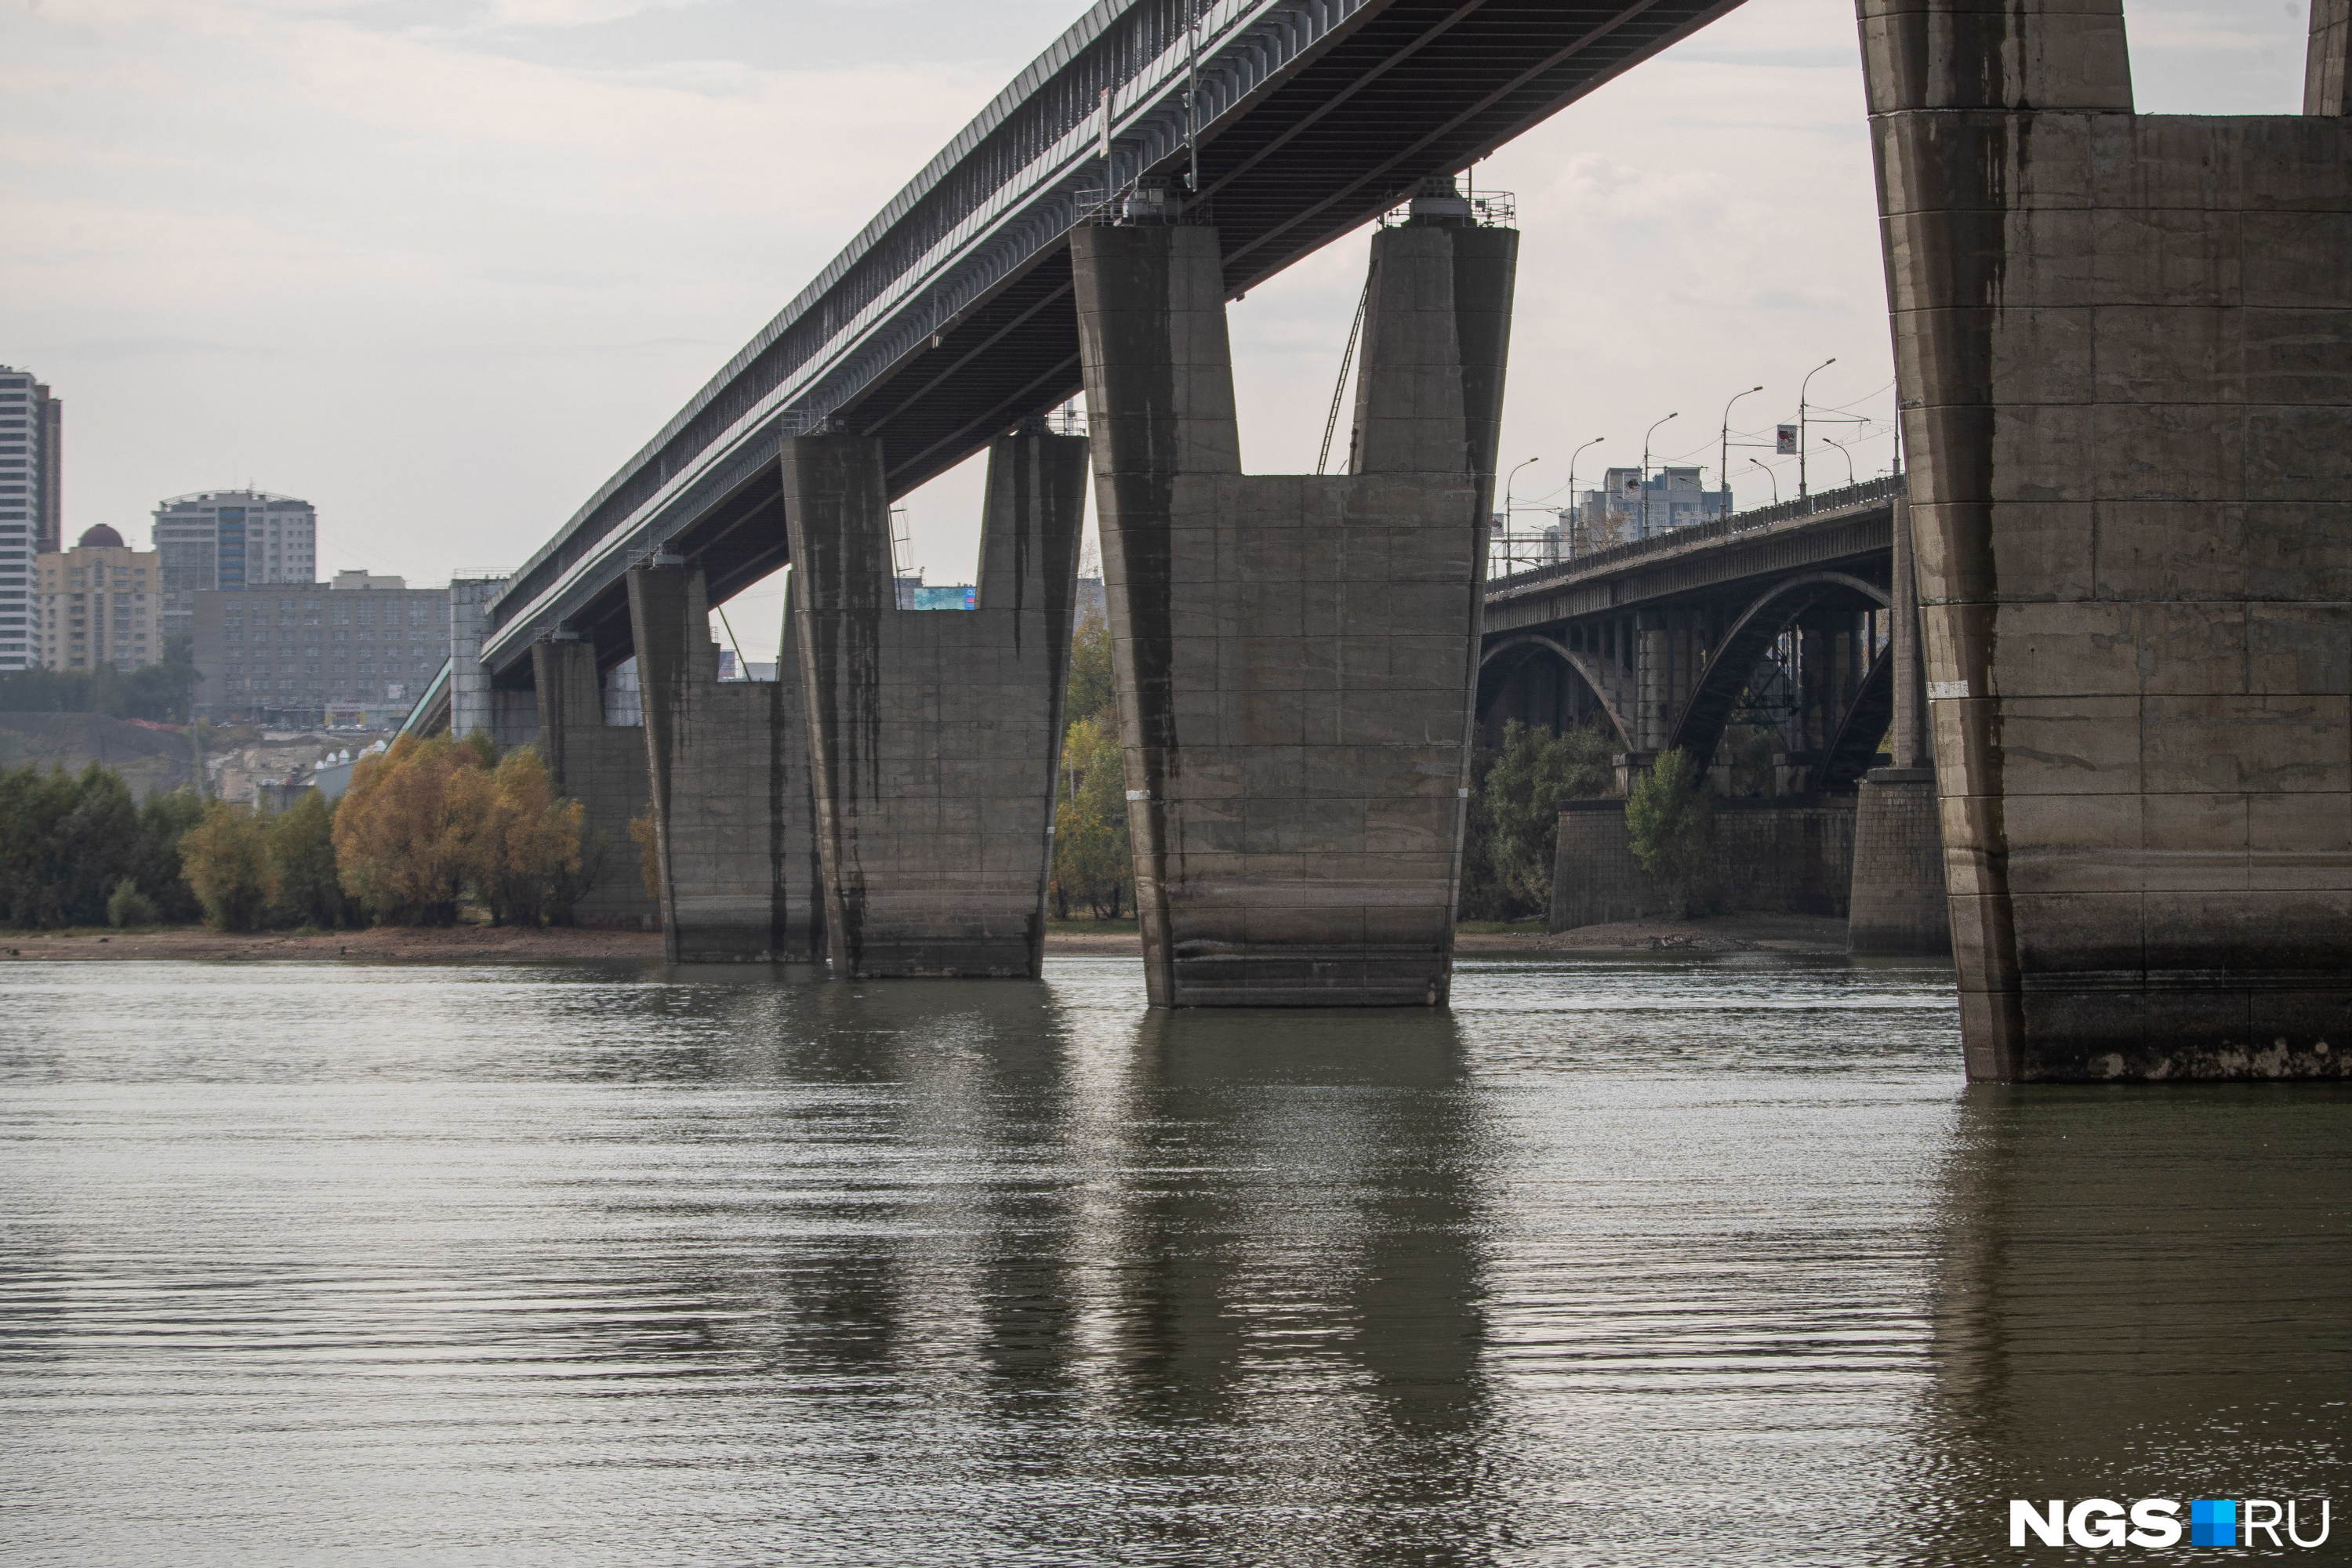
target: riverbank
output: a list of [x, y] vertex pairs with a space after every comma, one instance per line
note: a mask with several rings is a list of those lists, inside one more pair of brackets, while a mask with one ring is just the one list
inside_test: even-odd
[[[83, 930], [0, 935], [0, 962], [76, 960], [333, 960], [535, 963], [660, 961], [663, 948], [659, 932], [588, 928], [531, 929], [462, 925], [449, 928], [375, 927], [358, 931], [227, 933], [194, 927], [124, 931]], [[1552, 935], [1536, 927], [1483, 926], [1458, 933], [1455, 951], [1464, 956], [1625, 952], [1771, 952], [1817, 953], [1845, 951], [1846, 922], [1833, 918], [1782, 915], [1733, 915], [1680, 921], [1647, 921], [1615, 922]], [[1055, 923], [1049, 928], [1045, 949], [1049, 956], [1141, 956], [1140, 936], [1132, 921]]]

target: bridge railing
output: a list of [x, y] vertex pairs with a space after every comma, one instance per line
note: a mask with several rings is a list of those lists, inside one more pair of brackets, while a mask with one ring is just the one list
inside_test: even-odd
[[1703, 522], [1663, 531], [1648, 539], [1629, 542], [1563, 558], [1538, 568], [1487, 578], [1487, 591], [1529, 586], [1625, 563], [1704, 542], [1811, 517], [1891, 501], [1905, 493], [1906, 475], [1882, 477]]

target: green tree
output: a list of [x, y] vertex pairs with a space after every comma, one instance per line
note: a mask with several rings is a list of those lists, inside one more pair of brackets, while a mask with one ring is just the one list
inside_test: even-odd
[[152, 793], [141, 809], [139, 824], [139, 858], [134, 874], [139, 890], [154, 907], [159, 920], [173, 923], [199, 920], [203, 911], [183, 874], [180, 843], [184, 834], [202, 818], [205, 801], [194, 787], [184, 786], [180, 789]]
[[119, 882], [108, 900], [106, 909], [107, 923], [116, 928], [150, 926], [158, 922], [159, 916], [154, 903], [141, 889], [135, 878], [126, 877]]
[[1633, 851], [1645, 869], [1673, 887], [1685, 908], [1715, 868], [1715, 843], [1711, 804], [1696, 764], [1688, 752], [1677, 747], [1660, 755], [1650, 773], [1633, 787], [1627, 800], [1626, 819]]
[[1050, 886], [1059, 918], [1068, 919], [1073, 899], [1082, 900], [1097, 919], [1119, 919], [1133, 867], [1122, 759], [1117, 737], [1095, 716], [1071, 725], [1065, 742]]
[[1488, 758], [1474, 793], [1469, 826], [1477, 848], [1465, 851], [1465, 891], [1473, 886], [1470, 876], [1474, 860], [1480, 879], [1477, 889], [1483, 900], [1505, 918], [1538, 914], [1549, 909], [1559, 814], [1563, 801], [1608, 795], [1614, 788], [1613, 759], [1621, 745], [1613, 731], [1600, 726], [1574, 727], [1557, 734], [1514, 721], [1506, 723], [1502, 749]]
[[39, 668], [0, 674], [0, 711], [85, 712], [171, 723], [186, 723], [196, 674], [192, 655], [192, 636], [181, 634], [165, 640], [163, 660], [125, 674], [108, 664], [91, 671], [56, 670]]
[[215, 800], [208, 804], [201, 819], [181, 840], [180, 850], [184, 874], [204, 912], [206, 923], [222, 931], [255, 930], [269, 902], [269, 866], [265, 828], [247, 807]]
[[1115, 681], [1110, 635], [1107, 623], [1099, 614], [1089, 614], [1078, 624], [1073, 637], [1066, 704], [1066, 727], [1089, 720], [1097, 721], [1106, 731], [1115, 736], [1118, 731]]
[[315, 789], [304, 792], [292, 806], [265, 820], [268, 872], [272, 912], [281, 921], [329, 930], [350, 922], [354, 911], [341, 885], [332, 838], [333, 805]]

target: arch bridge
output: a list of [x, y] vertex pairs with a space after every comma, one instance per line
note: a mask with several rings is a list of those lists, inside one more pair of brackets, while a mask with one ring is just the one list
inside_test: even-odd
[[1864, 482], [1488, 582], [1477, 693], [1483, 740], [1494, 747], [1509, 720], [1553, 730], [1597, 722], [1612, 731], [1637, 768], [1669, 747], [1688, 750], [1724, 795], [1853, 794], [1885, 742], [1895, 709], [1894, 517], [1903, 482], [1898, 477]]

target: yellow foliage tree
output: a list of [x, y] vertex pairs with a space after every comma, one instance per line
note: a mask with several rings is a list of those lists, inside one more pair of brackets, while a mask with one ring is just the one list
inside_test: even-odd
[[497, 923], [540, 924], [557, 879], [580, 868], [584, 809], [580, 803], [557, 798], [544, 765], [534, 749], [526, 746], [507, 753], [491, 772], [475, 873], [475, 882]]
[[179, 840], [182, 873], [203, 909], [205, 923], [222, 931], [254, 930], [269, 902], [272, 884], [265, 828], [247, 807], [216, 800], [207, 804], [200, 818]]
[[489, 749], [478, 742], [402, 737], [385, 754], [362, 762], [335, 816], [334, 844], [343, 885], [375, 918], [392, 923], [449, 924], [469, 889], [481, 898], [495, 920], [538, 923], [555, 879], [579, 868], [582, 813], [579, 804], [558, 799], [534, 750], [520, 749], [491, 765]]

